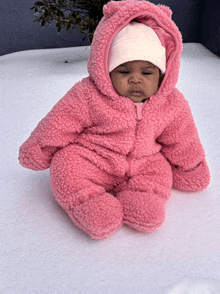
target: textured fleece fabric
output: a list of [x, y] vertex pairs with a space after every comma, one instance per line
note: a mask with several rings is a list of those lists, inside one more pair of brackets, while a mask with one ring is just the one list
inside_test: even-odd
[[[19, 161], [22, 166], [35, 170], [42, 170], [50, 168], [51, 184], [52, 190], [59, 204], [65, 209], [76, 225], [89, 234], [92, 238], [99, 239], [106, 238], [114, 232], [124, 223], [144, 232], [150, 232], [160, 227], [165, 218], [165, 209], [166, 201], [170, 196], [172, 187], [188, 191], [200, 191], [206, 188], [210, 181], [210, 176], [204, 153], [189, 105], [182, 93], [175, 88], [178, 78], [182, 45], [181, 34], [171, 18], [172, 11], [167, 7], [144, 1], [127, 0], [118, 2], [112, 1], [103, 7], [104, 16], [97, 27], [93, 40], [88, 65], [89, 76], [76, 84], [68, 92], [39, 123], [28, 139], [20, 147]], [[166, 50], [166, 72], [158, 92], [143, 103], [137, 105], [129, 98], [118, 95], [112, 85], [108, 71], [108, 56], [110, 45], [115, 35], [133, 18], [153, 28], [157, 34]]]

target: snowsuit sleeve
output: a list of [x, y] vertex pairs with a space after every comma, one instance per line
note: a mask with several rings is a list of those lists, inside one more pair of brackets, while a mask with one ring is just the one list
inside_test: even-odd
[[43, 170], [50, 167], [51, 160], [55, 152], [71, 143], [73, 143], [78, 134], [82, 132], [91, 123], [86, 100], [83, 94], [81, 83], [79, 82], [55, 105], [52, 109], [39, 123], [30, 136], [21, 146], [19, 150], [19, 161], [22, 166], [34, 170]]
[[172, 122], [168, 125], [160, 136], [157, 141], [162, 145], [161, 153], [167, 158], [171, 165], [173, 173], [173, 187], [180, 190], [191, 191], [200, 191], [206, 188], [210, 182], [210, 174], [205, 157], [205, 153], [202, 145], [200, 141], [197, 129], [188, 103], [183, 96], [183, 99], [180, 104]]

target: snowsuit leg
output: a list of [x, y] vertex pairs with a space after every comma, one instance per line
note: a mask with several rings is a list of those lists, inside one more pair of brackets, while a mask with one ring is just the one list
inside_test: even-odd
[[75, 224], [89, 234], [92, 238], [97, 239], [106, 238], [118, 229], [122, 224], [123, 212], [121, 203], [112, 195], [105, 191], [111, 191], [114, 185], [118, 180], [115, 176], [109, 175], [100, 169], [88, 159], [90, 150], [76, 145], [69, 145], [56, 152], [52, 160], [50, 169], [51, 187], [56, 199], [73, 220]]
[[147, 232], [151, 232], [160, 227], [165, 219], [165, 208], [166, 200], [171, 196], [172, 176], [171, 166], [161, 153], [156, 154], [139, 160], [130, 160], [130, 168], [128, 173], [129, 179], [126, 185], [118, 187], [117, 199], [122, 203], [124, 215], [123, 222], [140, 231]]

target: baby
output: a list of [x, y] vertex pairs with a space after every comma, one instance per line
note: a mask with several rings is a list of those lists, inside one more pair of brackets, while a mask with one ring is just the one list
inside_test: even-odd
[[171, 194], [171, 187], [187, 191], [201, 191], [209, 185], [210, 176], [204, 153], [189, 105], [182, 94], [175, 87], [178, 77], [182, 47], [181, 34], [171, 18], [171, 9], [145, 1], [127, 0], [128, 1], [112, 1], [103, 7], [104, 16], [97, 27], [92, 44], [88, 64], [89, 76], [76, 84], [69, 91], [40, 122], [27, 140], [20, 146], [19, 161], [22, 166], [35, 170], [42, 170], [50, 168], [51, 188], [56, 199], [69, 215], [75, 224], [95, 239], [106, 238], [120, 228], [124, 223], [142, 232], [152, 232], [161, 226], [165, 219], [165, 205]]

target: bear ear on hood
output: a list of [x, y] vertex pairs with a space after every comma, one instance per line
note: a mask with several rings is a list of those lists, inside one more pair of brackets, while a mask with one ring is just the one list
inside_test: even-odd
[[170, 8], [166, 6], [160, 4], [158, 5], [157, 6], [157, 7], [164, 11], [169, 18], [171, 18], [172, 14], [172, 12]]
[[104, 16], [107, 18], [107, 19], [114, 15], [126, 2], [127, 1], [122, 1], [118, 2], [114, 1], [110, 1], [112, 2], [108, 2], [105, 6], [104, 4], [103, 11]]

